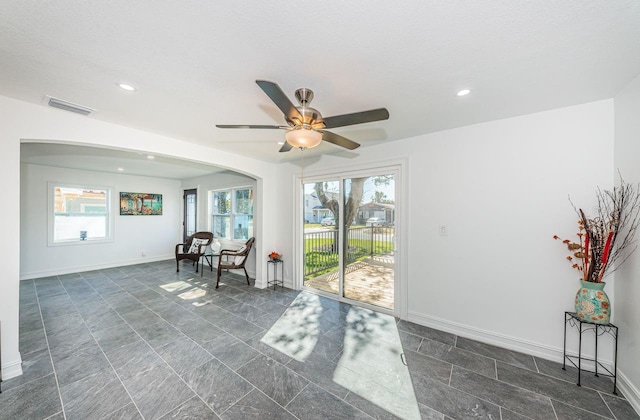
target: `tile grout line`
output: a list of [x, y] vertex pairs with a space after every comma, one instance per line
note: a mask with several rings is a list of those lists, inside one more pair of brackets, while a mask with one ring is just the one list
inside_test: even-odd
[[540, 370], [536, 361], [536, 358], [533, 356], [531, 356], [533, 360], [534, 365], [536, 369], [536, 372], [540, 374], [541, 374]]
[[[124, 322], [130, 327], [131, 327], [134, 332], [139, 335], [142, 340], [157, 354], [160, 359], [164, 361], [167, 365], [183, 382], [188, 387], [189, 387], [200, 400], [215, 413], [217, 412], [208, 404], [202, 398], [173, 368], [147, 341], [137, 333], [137, 331], [123, 318]], [[255, 389], [261, 392], [260, 390], [247, 380], [236, 372], [236, 371], [219, 359], [214, 355], [203, 347], [202, 345], [180, 331], [186, 338], [193, 342], [204, 351], [212, 356], [216, 360], [235, 374], [239, 376], [243, 380], [251, 385], [253, 388], [249, 393]], [[126, 289], [122, 289], [135, 299], [137, 300], [150, 311], [161, 318], [170, 325], [178, 330], [172, 323], [163, 318], [161, 314], [158, 313], [153, 309], [149, 307], [143, 302], [138, 299], [134, 296], [129, 293]], [[228, 334], [243, 344], [249, 345], [243, 341], [238, 337], [221, 329], [224, 333]], [[220, 328], [214, 324], [205, 319], [191, 311], [188, 312], [195, 314], [194, 315], [215, 327]], [[210, 362], [210, 360], [205, 362], [184, 373], [186, 374], [205, 364]], [[226, 412], [230, 407], [234, 405], [241, 400], [244, 396], [241, 397], [241, 398], [233, 402], [227, 409], [220, 413]], [[179, 407], [183, 405], [184, 403], [178, 406], [173, 408], [163, 415], [165, 415]], [[238, 368], [238, 369], [254, 360], [258, 355], [246, 363]], [[257, 349], [254, 349], [259, 353], [266, 357], [270, 357], [261, 352]], [[118, 311], [114, 309], [118, 314], [122, 319], [122, 317]], [[211, 289], [207, 286], [203, 287], [207, 289]], [[222, 310], [226, 311], [224, 308], [218, 307]], [[154, 289], [149, 288], [145, 285], [150, 291]], [[173, 302], [181, 307], [183, 306]], [[188, 309], [184, 308], [183, 309], [188, 311]], [[173, 340], [172, 343], [178, 340]], [[217, 305], [212, 303], [215, 307]], [[279, 362], [274, 360], [277, 364]], [[260, 334], [259, 332], [255, 335]], [[213, 341], [212, 339], [208, 341]], [[164, 345], [171, 344], [168, 343]], [[246, 396], [248, 394], [248, 393], [244, 395]], [[275, 403], [280, 405], [277, 402]], [[253, 347], [249, 346], [253, 349]], [[283, 409], [285, 408], [281, 406]], [[228, 286], [231, 287], [233, 286]], [[169, 293], [171, 292], [166, 292]], [[172, 299], [167, 299], [170, 300]]]
[[[551, 401], [553, 407], [553, 401], [555, 401], [571, 407], [579, 410], [584, 411], [590, 414], [592, 414], [599, 418], [604, 419], [616, 419], [612, 411], [612, 417], [606, 417], [588, 410], [584, 408], [565, 402], [553, 399], [553, 398], [548, 397]], [[607, 408], [611, 411], [608, 405], [607, 404]], [[554, 413], [555, 411], [555, 405], [554, 407]]]
[[[523, 387], [506, 382], [499, 379], [495, 379], [502, 383], [513, 387], [536, 395], [541, 396], [550, 401], [552, 408], [553, 406], [552, 401], [552, 397], [524, 388]], [[557, 400], [562, 403], [582, 410], [587, 412], [604, 418], [603, 416], [587, 409], [575, 406], [566, 402]], [[451, 387], [461, 392], [463, 392], [490, 403], [495, 405], [499, 405], [492, 402], [469, 393], [453, 386]], [[477, 374], [478, 373], [464, 367], [458, 366], [458, 368]], [[600, 392], [596, 391], [600, 396]], [[557, 379], [552, 377], [550, 378]], [[592, 391], [594, 390], [588, 389]], [[555, 414], [555, 408], [554, 411]]]
[[[165, 413], [163, 413], [161, 417], [171, 412], [177, 408], [180, 407], [188, 401], [196, 397], [197, 397], [208, 407], [215, 413], [215, 410], [210, 406], [202, 398], [173, 368], [159, 353], [157, 353], [156, 349], [152, 346], [138, 333], [136, 329], [131, 326], [128, 322], [109, 302], [105, 300], [106, 304], [110, 306], [129, 328], [137, 334], [140, 339], [154, 352], [181, 381], [194, 393], [194, 397], [192, 397], [172, 408]], [[111, 362], [102, 349], [96, 339], [96, 342], [105, 356], [125, 390], [130, 397], [133, 403], [142, 417], [145, 418], [142, 414], [140, 410], [125, 384], [123, 382], [111, 363]], [[152, 312], [156, 315], [160, 316], [164, 322], [168, 322], [158, 314], [134, 296], [129, 293], [126, 289], [124, 289], [118, 285], [118, 286], [130, 296], [135, 299], [139, 302], [146, 308]], [[100, 296], [102, 299], [102, 294], [96, 290], [94, 286], [88, 282], [86, 283], [95, 290]], [[191, 340], [191, 338], [187, 336], [180, 331], [181, 334]], [[165, 344], [166, 345], [178, 340], [177, 339]], [[193, 340], [192, 341], [199, 346], [199, 344]], [[174, 329], [175, 327], [169, 323]], [[206, 348], [202, 350], [206, 352]], [[112, 278], [109, 280], [113, 282]], [[129, 278], [128, 276], [123, 278]], [[208, 363], [208, 361], [203, 363]]]
[[[59, 384], [55, 367], [51, 353], [48, 336], [42, 313], [42, 309], [40, 303], [40, 299], [38, 295], [37, 286], [34, 280], [34, 287], [36, 294], [36, 302], [37, 302], [44, 333], [50, 360], [58, 393], [63, 415], [64, 419], [66, 420], [66, 412], [64, 408], [64, 403], [62, 399], [60, 386]], [[62, 284], [57, 276], [55, 276], [57, 280], [66, 292], [66, 290]]]
[[[15, 389], [20, 388], [33, 383], [33, 382], [43, 378], [51, 374], [52, 373], [48, 373], [48, 374], [38, 377], [34, 378], [23, 383], [15, 388], [12, 389]], [[23, 354], [26, 356], [30, 355], [32, 353], [36, 353], [38, 350], [27, 353]], [[43, 334], [44, 332], [44, 323], [43, 325]], [[39, 306], [36, 302], [34, 305], [38, 305]], [[42, 316], [41, 318], [41, 324], [42, 322]], [[22, 357], [22, 352], [21, 355]], [[2, 381], [5, 382], [7, 381]]]
[[617, 418], [615, 415], [615, 414], [609, 405], [604, 398], [601, 392], [598, 392], [598, 394], [605, 405], [612, 415], [614, 419], [618, 419]]
[[[261, 329], [262, 330], [266, 330], [253, 322], [234, 314], [233, 312], [229, 311], [223, 307], [219, 306], [212, 302], [209, 304], [213, 305], [226, 312], [233, 316], [250, 323], [255, 326]], [[213, 325], [236, 338], [242, 341], [244, 341], [239, 337], [238, 337], [232, 333], [226, 331], [212, 323], [195, 312], [193, 311], [188, 311], [209, 323]], [[205, 282], [205, 285], [201, 287], [209, 290], [215, 293], [215, 289], [211, 289]], [[235, 300], [232, 296], [227, 296], [223, 294], [225, 293], [220, 293], [223, 297]], [[229, 285], [225, 285], [228, 287], [235, 289], [237, 289], [236, 287]], [[172, 302], [174, 303], [184, 308], [184, 307], [176, 302]], [[165, 292], [170, 294], [175, 297], [175, 295], [174, 295], [169, 292], [165, 291]], [[237, 301], [236, 299], [236, 302], [240, 303], [244, 303], [243, 302]], [[152, 291], [154, 289], [148, 288]], [[144, 302], [141, 303], [146, 306]], [[149, 309], [153, 311], [150, 307]], [[186, 281], [184, 280], [179, 280], [182, 281]], [[250, 293], [248, 292], [243, 292], [246, 293]], [[199, 284], [196, 286], [200, 286]]]
[[[308, 381], [306, 385], [283, 407], [288, 413], [289, 411], [286, 407], [288, 406], [308, 387], [310, 383], [313, 383], [310, 381]], [[294, 415], [294, 417], [298, 418], [298, 417]]]
[[553, 412], [556, 418], [556, 420], [558, 419], [558, 416], [554, 405], [552, 400], [551, 399], [551, 404]]
[[[268, 355], [263, 353], [251, 346], [250, 347], [260, 353], [260, 354], [281, 365], [296, 375], [303, 378], [308, 382], [299, 393], [291, 399], [287, 405], [292, 401], [311, 383], [312, 383], [331, 395], [334, 396], [345, 403], [351, 406], [355, 409], [361, 412], [370, 417], [367, 413], [354, 406], [344, 399], [341, 398], [332, 393], [313, 381], [296, 372], [284, 364], [272, 358]], [[255, 390], [257, 390], [265, 395], [288, 412], [290, 411], [285, 408], [287, 407], [281, 405], [264, 393], [263, 391], [256, 387], [250, 382], [246, 380], [243, 376], [239, 375], [236, 371], [237, 370], [248, 364], [259, 356], [254, 357], [249, 361], [239, 367], [238, 369], [234, 370], [227, 365], [205, 349], [205, 350], [226, 367], [228, 368], [254, 387]], [[226, 333], [230, 335], [241, 342], [248, 345], [245, 341], [234, 335], [223, 330]], [[244, 396], [242, 398], [236, 401], [229, 407], [223, 412], [221, 414], [225, 412], [234, 405], [241, 400]], [[261, 333], [258, 331], [253, 337]], [[189, 372], [196, 369], [197, 367], [189, 371]], [[226, 310], [220, 306], [222, 310]], [[288, 364], [293, 358], [287, 362]], [[216, 306], [218, 306], [213, 303], [210, 303]], [[346, 394], [349, 395], [350, 391]], [[205, 288], [209, 288], [207, 285]], [[209, 323], [215, 326], [215, 325], [209, 322]], [[233, 287], [232, 285], [228, 287]], [[287, 310], [289, 307], [287, 305]], [[204, 320], [208, 322], [208, 321], [206, 319]], [[212, 339], [208, 341], [213, 341]], [[253, 391], [252, 389], [249, 393]], [[199, 367], [203, 365], [199, 365]], [[247, 393], [245, 396], [249, 394]], [[297, 418], [299, 417], [293, 416]]]
[[[353, 393], [350, 389], [344, 398], [342, 398], [338, 397], [324, 388], [314, 382], [310, 381], [310, 382], [327, 392], [333, 396], [334, 396], [343, 402], [352, 407], [366, 416], [371, 418], [375, 418], [374, 416], [357, 407], [346, 400], [347, 397]], [[388, 411], [383, 408], [381, 406], [382, 410], [386, 411]]]
[[[91, 329], [86, 323], [86, 321], [79, 311], [78, 311], [83, 323], [91, 335], [94, 341], [107, 361], [113, 372], [127, 394], [138, 412], [144, 420], [144, 417], [134, 399], [120, 377], [120, 376], [107, 356], [102, 347], [96, 339], [94, 333]], [[77, 307], [75, 302], [70, 296], [64, 284], [62, 285], [65, 291], [71, 300], [74, 307], [77, 311]], [[83, 279], [102, 299], [102, 296], [87, 280], [83, 278]], [[112, 414], [121, 409], [127, 406], [129, 404], [125, 404], [124, 406], [120, 407], [112, 412], [107, 414]], [[105, 301], [109, 307], [109, 303]], [[119, 312], [117, 316], [120, 316]]]
[[[208, 407], [217, 415], [218, 414], [214, 408], [209, 405], [181, 376], [159, 355], [158, 355], [169, 367], [179, 378], [187, 387], [193, 391], [196, 397], [197, 397]], [[238, 375], [243, 380], [251, 385], [253, 388], [250, 392], [257, 388], [243, 377], [234, 371], [220, 360], [213, 355], [213, 358], [224, 366], [231, 370], [234, 374]], [[184, 375], [197, 369], [212, 361], [208, 360], [184, 373]], [[180, 404], [180, 405], [168, 411], [163, 416], [169, 413], [184, 404]], [[234, 401], [231, 405], [236, 404], [243, 396], [239, 399]]]
[[[548, 375], [543, 374], [545, 373], [540, 373], [539, 367], [538, 367], [534, 357], [534, 365], [537, 371], [537, 372], [534, 373], [541, 375], [542, 376], [549, 377], [555, 380], [571, 383], [572, 382], [565, 381], [562, 379], [556, 378], [552, 376]], [[139, 282], [139, 283], [147, 289], [151, 290], [155, 292], [155, 291], [150, 284]], [[199, 318], [210, 324], [216, 326], [210, 322], [206, 319], [202, 318], [200, 315], [195, 312], [189, 311]], [[538, 395], [543, 395], [538, 393], [524, 388], [518, 387], [514, 385], [505, 382], [503, 383], [507, 383], [509, 385], [514, 386], [514, 387], [523, 389], [526, 391], [531, 392]], [[233, 299], [241, 303], [245, 303], [241, 301], [239, 301], [233, 297], [237, 295], [225, 295], [224, 297], [231, 299]], [[235, 338], [246, 344], [246, 342], [233, 334], [225, 331], [225, 333], [229, 334]], [[500, 380], [497, 377], [497, 363], [494, 358], [494, 363], [495, 368], [496, 372], [496, 380]], [[597, 391], [599, 390], [593, 390], [597, 392], [598, 392], [601, 398], [604, 399], [602, 396], [604, 394], [604, 390], [603, 392]], [[423, 345], [424, 339], [425, 338], [421, 338], [421, 341], [419, 347]], [[122, 290], [130, 294], [128, 290], [121, 287], [120, 287]], [[230, 313], [232, 313], [224, 308], [221, 307], [219, 307], [222, 308], [220, 309]], [[167, 322], [173, 327], [175, 328], [173, 324], [171, 322], [164, 320]], [[237, 317], [243, 319], [248, 322], [252, 323], [252, 322], [247, 320], [247, 319], [241, 317]], [[502, 417], [502, 410], [501, 406], [498, 405], [499, 408], [500, 406], [500, 412]], [[457, 345], [458, 338], [456, 335], [456, 340], [455, 338], [456, 344], [453, 345]], [[312, 383], [313, 383], [323, 389], [324, 389], [314, 382], [312, 381], [309, 382]], [[252, 347], [255, 350], [262, 354], [264, 354], [263, 353], [259, 351], [259, 350]], [[610, 409], [606, 401], [604, 401], [605, 405]], [[141, 301], [134, 296], [134, 298], [140, 302], [143, 302]], [[347, 396], [351, 394], [350, 390], [347, 394]], [[166, 298], [168, 297], [166, 296], [161, 295], [159, 295], [164, 297], [162, 298]], [[187, 310], [189, 310], [188, 309], [181, 305], [180, 306], [182, 307]], [[262, 391], [257, 388], [254, 389], [258, 389], [259, 392], [263, 393]], [[201, 347], [199, 343], [197, 341], [196, 344]], [[258, 325], [263, 331], [265, 329], [263, 328]], [[155, 348], [151, 347], [154, 352], [155, 352]], [[113, 281], [111, 278], [107, 277], [109, 280]], [[229, 287], [234, 288], [234, 286], [229, 285]], [[304, 390], [308, 385], [308, 384], [302, 389]], [[125, 321], [126, 324], [130, 326], [130, 324], [127, 324], [129, 323]], [[171, 301], [173, 299], [168, 298], [169, 299], [166, 299]], [[39, 309], [41, 309], [39, 303], [38, 301]], [[153, 312], [157, 315], [157, 314], [155, 311], [151, 310]], [[50, 356], [51, 358], [50, 348], [49, 351]], [[90, 284], [90, 285], [93, 289], [93, 285]], [[143, 304], [146, 308], [146, 304], [144, 303]], [[143, 339], [143, 340], [146, 344], [146, 340]], [[204, 287], [208, 289], [207, 285], [206, 287], [205, 285]], [[110, 308], [111, 306], [112, 305], [107, 302], [109, 304]], [[42, 312], [41, 314], [41, 321], [42, 319]], [[119, 313], [117, 314], [121, 317], [122, 317]], [[300, 394], [298, 392], [298, 394], [294, 399]], [[195, 342], [195, 340], [191, 339], [191, 340]], [[264, 356], [268, 357], [270, 356], [266, 355]], [[451, 374], [450, 376], [450, 382], [451, 380]], [[135, 280], [133, 277], [131, 278], [134, 280]], [[555, 407], [554, 409], [554, 414], [555, 412]], [[176, 295], [172, 295], [170, 296], [174, 296]], [[218, 306], [216, 305], [214, 304], [214, 306]], [[256, 335], [258, 334], [260, 333], [256, 333]], [[472, 354], [476, 354], [478, 353], [474, 353]], [[452, 365], [452, 369], [453, 371], [453, 367]], [[586, 387], [589, 389], [592, 389], [590, 388]], [[472, 395], [474, 394], [470, 394], [468, 395]], [[552, 406], [553, 408], [553, 404], [551, 404]], [[510, 365], [512, 364], [507, 363]], [[464, 370], [464, 367], [460, 367], [463, 368]], [[84, 279], [85, 281], [87, 280], [85, 279]], [[101, 295], [100, 295], [101, 297], [103, 296]], [[176, 303], [175, 300], [174, 303]], [[234, 370], [232, 369], [231, 369], [232, 371]], [[196, 395], [198, 395], [197, 392]], [[59, 278], [58, 280], [60, 281]], [[35, 287], [35, 282], [34, 285]], [[63, 413], [64, 415], [64, 410]], [[557, 418], [557, 413], [556, 416]], [[137, 272], [136, 274], [138, 274]], [[132, 294], [131, 296], [133, 296]], [[209, 354], [211, 354], [210, 352]], [[278, 363], [280, 363], [279, 361]], [[180, 376], [179, 374], [178, 376]], [[502, 380], [501, 382], [503, 382]], [[332, 393], [331, 395], [333, 395]], [[187, 401], [189, 401], [188, 399]], [[570, 405], [569, 403], [568, 405]], [[95, 291], [95, 288], [94, 289]], [[75, 303], [74, 304], [75, 306]], [[179, 328], [178, 329], [179, 331]], [[190, 340], [190, 337], [189, 338]], [[215, 356], [214, 357], [215, 359]], [[162, 357], [161, 358], [162, 360]], [[175, 373], [175, 370], [174, 371]], [[225, 411], [226, 413], [226, 410]]]
[[[575, 384], [575, 382], [553, 376], [544, 372], [540, 372], [534, 357], [525, 353], [520, 353], [525, 355], [530, 356], [534, 359], [534, 365], [538, 371], [538, 372], [531, 369], [514, 364], [513, 363], [491, 357], [469, 350], [459, 349], [460, 350], [471, 353], [473, 355], [494, 360], [496, 365], [496, 378], [498, 377], [497, 370], [497, 363], [499, 362], [516, 368], [525, 370], [529, 372], [536, 373], [545, 377], [560, 381], [565, 382], [569, 384]], [[600, 393], [602, 392], [608, 395], [613, 395], [608, 392], [600, 390], [596, 388], [586, 385], [582, 385], [582, 389], [583, 388]], [[455, 365], [465, 369], [470, 370], [460, 365]], [[618, 398], [625, 399], [625, 398], [617, 396]], [[508, 349], [504, 350], [512, 351]], [[429, 356], [433, 358], [433, 356]], [[457, 335], [456, 338], [457, 341]]]
[[63, 418], [64, 416], [64, 412], [62, 411], [60, 411], [50, 416], [45, 418], [44, 420], [47, 420], [52, 419], [59, 414], [63, 414]]
[[219, 413], [220, 416], [234, 406], [240, 401], [247, 396], [252, 392], [255, 390], [258, 390], [259, 392], [259, 389], [251, 384], [253, 388], [249, 391], [242, 395], [239, 399], [235, 401], [225, 409]]

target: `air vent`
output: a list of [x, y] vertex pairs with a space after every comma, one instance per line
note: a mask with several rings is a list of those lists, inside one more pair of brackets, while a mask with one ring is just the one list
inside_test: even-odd
[[49, 106], [68, 111], [84, 115], [88, 115], [95, 111], [94, 109], [59, 99], [48, 96], [45, 96], [45, 101]]

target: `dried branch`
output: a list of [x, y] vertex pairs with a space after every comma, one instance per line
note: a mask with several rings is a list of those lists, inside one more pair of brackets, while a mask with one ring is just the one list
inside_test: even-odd
[[589, 245], [586, 251], [582, 245], [582, 238], [579, 233], [582, 248], [584, 281], [599, 282], [606, 277], [617, 270], [637, 248], [635, 237], [640, 223], [640, 184], [631, 184], [625, 183], [620, 174], [620, 185], [610, 191], [597, 188], [596, 193], [597, 204], [594, 218], [588, 218], [582, 209], [577, 208], [569, 199], [579, 217], [579, 225], [581, 232], [584, 228], [585, 240]]

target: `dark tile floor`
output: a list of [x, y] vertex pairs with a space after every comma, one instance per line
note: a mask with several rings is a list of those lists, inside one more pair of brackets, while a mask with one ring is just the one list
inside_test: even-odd
[[481, 343], [313, 295], [285, 289], [263, 290], [248, 287], [242, 277], [226, 274], [219, 290], [212, 289], [212, 272], [195, 275], [190, 264], [184, 264], [180, 273], [174, 273], [174, 261], [154, 263], [45, 278], [21, 282], [20, 309], [20, 345], [24, 375], [4, 382], [0, 402], [0, 419], [247, 419], [417, 418], [443, 419], [639, 419], [626, 400], [611, 394], [611, 382], [603, 378], [586, 377], [583, 387], [576, 387], [574, 371], [563, 371], [558, 364]]

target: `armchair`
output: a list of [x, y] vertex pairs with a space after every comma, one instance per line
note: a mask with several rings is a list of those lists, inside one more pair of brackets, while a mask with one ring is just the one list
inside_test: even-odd
[[213, 240], [213, 233], [209, 232], [196, 232], [188, 238], [184, 244], [177, 244], [175, 247], [175, 252], [177, 272], [179, 272], [179, 261], [186, 259], [193, 261], [196, 266], [196, 272], [198, 272], [198, 264], [197, 264], [204, 253], [206, 248]]
[[[218, 288], [222, 269], [243, 269], [245, 274], [248, 286], [250, 284], [249, 277], [245, 267], [246, 260], [251, 250], [252, 246], [255, 241], [254, 236], [247, 241], [243, 247], [238, 250], [234, 250], [224, 249], [220, 252], [217, 270], [217, 277], [216, 288]], [[223, 261], [223, 256], [226, 259]], [[234, 257], [231, 259], [228, 257]]]

